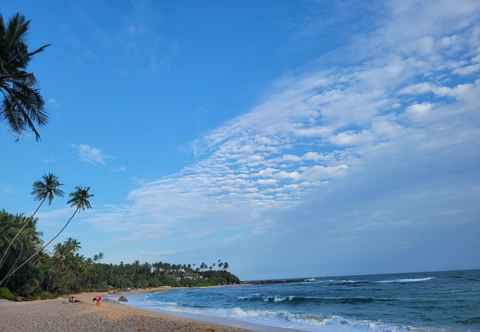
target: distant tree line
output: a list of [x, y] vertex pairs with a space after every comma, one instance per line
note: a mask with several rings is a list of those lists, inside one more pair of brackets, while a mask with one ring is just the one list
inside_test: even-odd
[[[99, 253], [90, 258], [79, 254], [80, 242], [70, 238], [63, 242], [56, 244], [51, 253], [42, 252], [27, 264], [22, 267], [13, 277], [8, 279], [3, 286], [7, 288], [16, 296], [26, 298], [46, 298], [57, 295], [85, 291], [151, 287], [164, 286], [183, 286], [188, 287], [233, 284], [240, 283], [239, 279], [228, 271], [229, 263], [218, 261], [209, 265], [202, 263], [198, 265], [194, 264], [172, 264], [163, 262], [149, 263], [141, 263], [137, 261], [130, 264], [123, 263], [117, 264], [102, 263], [103, 254]], [[0, 211], [0, 253], [4, 252], [10, 242], [11, 236], [27, 223], [22, 233], [11, 248], [0, 270], [0, 278], [6, 275], [12, 266], [36, 253], [42, 245], [36, 226], [36, 219], [19, 215], [13, 215], [5, 211]]]
[[[36, 227], [37, 220], [36, 216], [42, 206], [46, 203], [50, 205], [55, 198], [64, 196], [63, 185], [55, 175], [49, 173], [33, 183], [32, 197], [39, 203], [29, 217], [21, 214], [15, 215], [0, 210], [0, 297], [11, 297], [11, 292], [18, 296], [30, 298], [42, 298], [60, 294], [91, 290], [104, 290], [124, 288], [138, 288], [162, 286], [204, 286], [240, 283], [238, 278], [228, 272], [229, 264], [220, 260], [208, 265], [204, 261], [200, 264], [173, 264], [158, 262], [153, 264], [136, 262], [129, 264], [102, 264], [103, 254], [99, 253], [90, 258], [79, 255], [80, 243], [76, 240], [69, 238], [64, 242], [55, 244], [55, 240], [62, 234], [78, 213], [91, 207], [90, 200], [93, 196], [89, 187], [77, 187], [69, 194], [67, 203], [72, 209], [72, 214], [53, 236], [45, 242], [42, 241]], [[52, 245], [55, 245], [49, 254], [48, 249]]]

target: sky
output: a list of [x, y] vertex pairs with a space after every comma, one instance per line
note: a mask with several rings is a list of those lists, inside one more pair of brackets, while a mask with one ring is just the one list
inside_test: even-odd
[[[30, 195], [32, 183], [49, 171], [59, 176], [67, 193], [77, 185], [91, 186], [93, 209], [81, 213], [62, 236], [79, 239], [84, 256], [103, 251], [106, 262], [163, 261], [178, 263], [214, 262], [217, 258], [228, 261], [232, 271], [244, 279], [275, 278], [480, 268], [480, 103], [480, 2], [474, 0], [436, 1], [393, 0], [364, 2], [296, 0], [254, 1], [50, 1], [47, 6], [39, 1], [11, 1], [2, 4], [1, 14], [8, 17], [19, 11], [32, 20], [28, 40], [32, 48], [47, 43], [53, 44], [31, 62], [51, 118], [37, 143], [29, 134], [18, 138], [0, 121], [3, 163], [0, 179], [0, 207], [12, 212], [30, 214], [36, 204]], [[62, 198], [40, 211], [38, 225], [47, 240], [73, 212]]]

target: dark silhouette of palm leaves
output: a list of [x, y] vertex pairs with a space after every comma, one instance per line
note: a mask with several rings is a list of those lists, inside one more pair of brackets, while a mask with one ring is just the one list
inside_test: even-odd
[[91, 209], [91, 204], [89, 200], [95, 195], [91, 194], [90, 193], [90, 187], [83, 187], [77, 186], [76, 188], [75, 186], [75, 191], [69, 194], [70, 200], [66, 203], [73, 207], [79, 210]]
[[26, 43], [25, 38], [29, 28], [30, 21], [18, 13], [5, 22], [2, 16], [0, 16], [0, 92], [3, 97], [3, 101], [0, 107], [0, 117], [7, 121], [8, 125], [15, 134], [20, 135], [27, 130], [31, 130], [37, 140], [41, 137], [36, 126], [42, 126], [46, 124], [48, 120], [47, 114], [44, 110], [44, 101], [37, 88], [35, 75], [26, 69], [33, 56], [43, 51], [48, 45], [44, 45], [30, 52]]
[[58, 178], [54, 174], [49, 173], [49, 174], [43, 176], [42, 180], [33, 182], [33, 189], [31, 193], [36, 200], [41, 201], [48, 200], [49, 206], [53, 200], [55, 196], [63, 197], [64, 193], [60, 188], [63, 184], [59, 182]]

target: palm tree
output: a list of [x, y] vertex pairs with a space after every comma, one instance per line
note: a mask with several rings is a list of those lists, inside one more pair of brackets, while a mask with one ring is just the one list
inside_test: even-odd
[[55, 196], [63, 197], [64, 193], [60, 188], [63, 184], [59, 182], [58, 177], [50, 173], [43, 176], [41, 180], [33, 182], [33, 189], [31, 193], [34, 197], [39, 203], [37, 207], [29, 218], [24, 218], [22, 226], [11, 240], [8, 245], [5, 251], [0, 259], [0, 269], [3, 263], [6, 258], [9, 251], [12, 246], [25, 229], [29, 223], [29, 220], [33, 220], [33, 219], [46, 200], [50, 206]]
[[70, 200], [66, 203], [75, 209], [73, 213], [61, 229], [56, 233], [54, 237], [47, 242], [38, 250], [26, 260], [19, 266], [12, 271], [9, 271], [1, 281], [0, 279], [0, 286], [10, 277], [17, 271], [36, 257], [56, 239], [66, 228], [68, 226], [79, 211], [89, 209], [91, 208], [91, 204], [89, 200], [94, 195], [89, 192], [91, 187], [75, 187], [75, 191], [69, 194]]
[[98, 252], [100, 253], [94, 255], [93, 257], [93, 261], [97, 262], [98, 261], [102, 260], [104, 258], [104, 254], [102, 252]]
[[8, 124], [15, 134], [19, 135], [27, 130], [31, 130], [37, 141], [40, 137], [37, 126], [42, 126], [47, 123], [48, 117], [44, 109], [44, 101], [36, 86], [36, 79], [34, 74], [26, 71], [27, 66], [34, 55], [41, 52], [50, 45], [46, 44], [35, 50], [30, 52], [26, 43], [25, 38], [29, 28], [30, 21], [26, 19], [22, 14], [17, 13], [5, 23], [3, 17], [0, 16], [0, 91], [3, 96], [3, 101], [0, 107], [0, 117], [6, 120]]

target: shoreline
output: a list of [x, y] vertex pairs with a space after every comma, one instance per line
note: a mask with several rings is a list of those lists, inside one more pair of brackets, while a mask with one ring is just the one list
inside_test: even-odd
[[[112, 295], [120, 297], [121, 296], [126, 296], [128, 300], [128, 294], [139, 294], [157, 292], [164, 292], [177, 289], [185, 289], [185, 287], [173, 287], [165, 286], [148, 289], [133, 289], [128, 291], [109, 294], [107, 296], [107, 302], [122, 306], [128, 307], [134, 309], [164, 316], [190, 320], [205, 324], [213, 324], [218, 326], [236, 329], [240, 331], [257, 332], [300, 332], [302, 331], [290, 328], [264, 325], [233, 318], [212, 316], [201, 314], [196, 314], [192, 313], [171, 311], [160, 309], [150, 309], [133, 305], [129, 302], [120, 302], [117, 300], [108, 299]], [[219, 286], [214, 286], [192, 287], [195, 288], [206, 288], [229, 287], [225, 285], [221, 285]]]
[[103, 301], [98, 307], [92, 302], [92, 298], [98, 295], [105, 297], [124, 294], [163, 291], [170, 289], [170, 287], [155, 287], [157, 288], [138, 289], [112, 294], [105, 292], [96, 292], [73, 294], [81, 303], [68, 303], [69, 295], [55, 299], [18, 302], [4, 301], [0, 302], [0, 331], [5, 332], [15, 331], [34, 332], [40, 331], [57, 332], [63, 331], [82, 332], [90, 331], [105, 332], [115, 331], [136, 332], [156, 331], [161, 332], [173, 331], [184, 332], [253, 332], [253, 330], [225, 325], [215, 322], [210, 322], [177, 316], [166, 312], [157, 312], [137, 308], [112, 301]]

